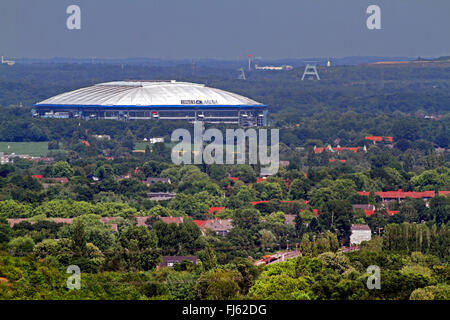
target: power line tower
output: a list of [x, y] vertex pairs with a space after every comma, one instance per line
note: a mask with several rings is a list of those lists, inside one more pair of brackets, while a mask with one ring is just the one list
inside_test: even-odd
[[242, 68], [238, 69], [239, 72], [238, 79], [242, 80], [246, 80], [246, 78], [244, 68]]
[[310, 79], [315, 76], [318, 79], [316, 80], [320, 80], [320, 79], [315, 62], [316, 61], [305, 61], [306, 63], [305, 69], [301, 80], [303, 81], [306, 77], [306, 76], [310, 76], [309, 79]]

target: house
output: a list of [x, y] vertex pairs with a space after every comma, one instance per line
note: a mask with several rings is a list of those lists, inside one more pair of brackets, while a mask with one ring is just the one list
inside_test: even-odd
[[107, 141], [111, 140], [111, 139], [110, 135], [92, 135], [92, 137], [98, 140], [107, 140]]
[[[175, 223], [178, 225], [184, 222], [184, 217], [164, 217], [158, 216], [157, 218], [163, 222], [168, 224], [171, 223]], [[148, 218], [154, 218], [151, 216], [135, 216], [134, 218], [136, 219], [137, 225], [138, 226], [143, 226], [147, 227], [148, 226], [146, 222]]]
[[188, 261], [192, 263], [193, 264], [197, 264], [198, 257], [194, 256], [162, 256], [162, 262], [158, 265], [157, 269], [159, 270], [160, 268], [165, 267], [174, 268], [175, 264], [180, 263], [184, 261]]
[[149, 216], [137, 216], [133, 217], [135, 218], [137, 222], [137, 226], [145, 226], [145, 227], [147, 226], [146, 221], [146, 220], [151, 217]]
[[344, 159], [329, 159], [329, 162], [332, 163], [333, 163], [337, 161], [342, 163], [346, 163], [346, 160]]
[[167, 184], [171, 184], [171, 182], [170, 178], [164, 178], [152, 177], [148, 177], [143, 183], [147, 185], [148, 186], [150, 186], [157, 183]]
[[213, 230], [217, 235], [225, 236], [233, 227], [231, 219], [211, 219], [209, 220], [194, 220], [194, 222], [202, 231], [203, 232], [207, 229]]
[[184, 222], [184, 217], [158, 217], [159, 219], [165, 223], [170, 224], [170, 223], [174, 223], [178, 225]]
[[65, 184], [69, 182], [68, 178], [64, 177], [62, 178], [44, 178], [44, 182], [42, 184], [43, 188], [46, 189], [47, 189], [52, 186], [59, 184]]
[[87, 178], [88, 179], [94, 181], [100, 181], [102, 180], [98, 177], [97, 177], [92, 173], [86, 176]]
[[351, 232], [350, 241], [351, 245], [358, 245], [363, 241], [369, 241], [371, 238], [371, 230], [369, 226], [368, 225], [360, 224], [352, 224], [351, 228]]
[[[151, 144], [160, 143], [164, 143], [164, 138], [162, 137], [152, 137], [154, 138], [149, 138], [148, 140]], [[145, 138], [144, 141], [146, 141]]]
[[351, 151], [355, 153], [357, 153], [360, 147], [339, 147], [341, 146], [335, 147], [330, 147], [332, 146], [324, 147], [318, 147], [314, 146], [314, 150], [313, 150], [315, 154], [319, 154], [326, 150], [329, 151], [333, 152], [337, 152], [339, 153], [343, 151]]
[[[400, 189], [396, 191], [375, 192], [375, 196], [379, 196], [383, 202], [398, 201], [402, 201], [408, 198], [422, 199], [425, 201], [427, 201], [435, 196], [435, 191], [412, 192], [405, 192]], [[450, 195], [450, 191], [439, 191], [438, 194], [446, 196]], [[369, 192], [358, 192], [359, 195], [365, 196], [369, 196]]]
[[373, 210], [373, 211], [375, 210], [375, 206], [371, 204], [353, 204], [352, 206], [353, 210], [355, 210], [359, 209], [364, 211], [365, 210]]
[[149, 193], [148, 194], [149, 200], [157, 201], [168, 200], [172, 199], [176, 197], [176, 193], [170, 192], [151, 192]]

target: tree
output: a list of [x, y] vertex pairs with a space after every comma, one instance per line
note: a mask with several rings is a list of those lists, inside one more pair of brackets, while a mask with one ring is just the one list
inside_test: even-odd
[[17, 255], [20, 256], [25, 255], [31, 253], [33, 249], [35, 244], [33, 239], [31, 237], [27, 236], [22, 236], [24, 237], [18, 237], [13, 239], [8, 243], [8, 247], [11, 251], [13, 255]]
[[0, 218], [0, 249], [2, 244], [9, 242], [10, 238], [11, 229], [9, 225], [6, 220], [7, 219]]
[[445, 225], [449, 221], [450, 213], [450, 198], [445, 196], [435, 196], [437, 197], [434, 197], [430, 200], [429, 204], [431, 215], [434, 220], [435, 221], [437, 226]]
[[317, 218], [313, 218], [309, 224], [308, 227], [308, 231], [313, 233], [317, 233], [321, 231], [321, 228]]
[[83, 255], [86, 251], [86, 247], [87, 241], [86, 243], [85, 228], [83, 222], [79, 220], [75, 221], [74, 222], [71, 238], [73, 242], [73, 251], [79, 255]]
[[276, 239], [274, 235], [271, 231], [266, 229], [263, 229], [259, 231], [261, 237], [260, 240], [262, 248], [262, 251], [265, 252], [266, 248], [271, 247], [275, 244]]
[[308, 288], [309, 286], [307, 282], [304, 278], [292, 278], [285, 274], [280, 274], [256, 280], [255, 284], [249, 289], [249, 296], [254, 299], [263, 300], [284, 300], [288, 299], [303, 300], [310, 300], [311, 298]]
[[129, 128], [123, 137], [121, 141], [121, 146], [129, 151], [133, 151], [135, 146], [136, 138]]
[[306, 177], [303, 176], [301, 177], [293, 180], [290, 186], [289, 191], [290, 196], [292, 200], [302, 199], [306, 199], [307, 198], [307, 194], [309, 191], [311, 187], [311, 185], [309, 181]]
[[122, 232], [119, 238], [120, 243], [123, 249], [125, 249], [124, 256], [129, 268], [140, 270], [150, 270], [156, 266], [159, 256], [159, 252], [157, 249], [158, 240], [155, 232], [149, 230], [143, 226], [131, 226]]
[[59, 161], [55, 163], [52, 168], [52, 176], [55, 177], [65, 177], [69, 178], [72, 177], [73, 173], [73, 170], [68, 162], [64, 161]]
[[195, 287], [198, 299], [207, 300], [228, 300], [240, 298], [241, 291], [238, 282], [242, 280], [241, 274], [237, 270], [215, 269], [202, 274], [197, 281]]
[[324, 267], [332, 270], [340, 274], [342, 274], [351, 270], [352, 268], [350, 262], [350, 261], [347, 256], [340, 252], [336, 253], [328, 252], [326, 252], [321, 254], [317, 257], [322, 261]]
[[199, 257], [202, 262], [203, 267], [206, 271], [214, 269], [217, 265], [217, 259], [216, 254], [212, 247], [209, 244], [205, 249], [197, 252], [198, 257]]
[[301, 214], [297, 214], [295, 217], [295, 226], [296, 234], [297, 238], [301, 239], [306, 230], [307, 229], [305, 225], [302, 217]]
[[48, 150], [55, 150], [59, 149], [59, 145], [58, 141], [54, 140], [50, 141], [48, 143]]

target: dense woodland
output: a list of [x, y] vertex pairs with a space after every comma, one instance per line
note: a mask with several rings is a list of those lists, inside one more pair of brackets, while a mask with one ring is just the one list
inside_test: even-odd
[[[319, 69], [322, 81], [300, 81], [302, 68], [287, 72], [252, 72], [246, 81], [237, 80], [234, 70], [206, 67], [197, 68], [193, 75], [189, 65], [167, 67], [66, 64], [30, 64], [11, 67], [0, 66], [0, 142], [47, 142], [53, 163], [18, 159], [0, 166], [0, 299], [408, 299], [450, 299], [449, 230], [450, 198], [437, 195], [430, 200], [412, 199], [384, 204], [374, 191], [450, 191], [449, 143], [450, 133], [450, 67], [346, 66]], [[259, 165], [173, 165], [170, 158], [170, 144], [159, 143], [145, 146], [145, 152], [133, 152], [144, 138], [162, 136], [168, 141], [173, 129], [192, 126], [182, 122], [31, 119], [31, 105], [52, 95], [100, 82], [121, 79], [174, 79], [201, 83], [242, 94], [268, 105], [270, 109], [270, 128], [280, 128], [280, 159], [290, 162], [275, 175], [259, 182]], [[369, 224], [373, 239], [362, 244], [359, 251], [343, 254], [340, 249], [350, 245], [351, 224]], [[264, 266], [254, 266], [254, 259], [288, 248], [299, 248], [301, 255], [297, 258]], [[233, 228], [224, 236], [201, 231], [194, 220], [232, 219]], [[155, 269], [163, 255], [196, 255], [199, 259], [197, 266], [185, 261], [171, 268]], [[66, 288], [67, 265], [79, 265], [83, 273], [81, 290], [70, 290]], [[381, 268], [381, 290], [368, 290], [366, 268], [374, 264]], [[356, 153], [349, 151], [315, 153], [314, 147], [361, 147]], [[175, 199], [161, 201], [149, 200], [148, 192], [176, 192]], [[362, 210], [354, 210], [351, 204], [373, 204], [376, 212], [368, 217]], [[142, 182], [150, 177], [168, 177], [172, 184], [157, 183], [149, 186]], [[393, 142], [383, 141], [375, 143], [364, 138], [368, 136], [393, 136]], [[160, 221], [157, 217], [186, 217], [179, 225]], [[68, 183], [54, 183], [44, 187], [46, 179], [67, 177]], [[72, 224], [57, 223], [47, 218], [74, 218]], [[11, 228], [7, 219], [29, 218]], [[146, 226], [136, 226], [138, 216], [148, 217]], [[295, 215], [294, 224], [285, 224], [286, 215]], [[111, 135], [111, 140], [97, 140], [94, 135]], [[227, 207], [213, 214], [209, 212], [209, 207]], [[100, 222], [100, 217], [115, 217], [107, 223]], [[368, 191], [370, 196], [361, 196], [356, 191]], [[437, 116], [439, 120], [427, 119], [427, 115]], [[111, 230], [111, 224], [117, 225], [117, 231]], [[254, 205], [253, 201], [269, 201]]]

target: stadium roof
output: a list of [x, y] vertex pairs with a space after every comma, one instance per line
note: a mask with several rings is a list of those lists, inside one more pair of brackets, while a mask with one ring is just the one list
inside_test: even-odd
[[207, 87], [203, 84], [190, 83], [186, 82], [178, 82], [174, 80], [132, 81], [119, 81], [103, 83], [69, 92], [58, 95], [38, 103], [34, 106], [96, 106], [100, 107], [105, 106], [181, 106], [187, 107], [198, 106], [251, 106], [260, 107], [264, 105], [248, 98], [229, 92], [214, 88]]

